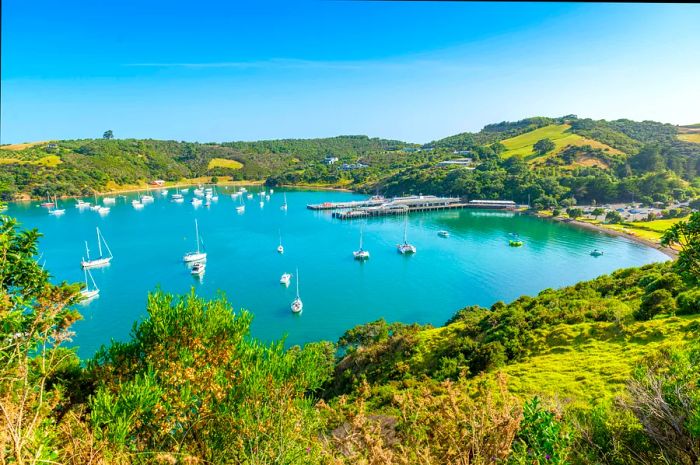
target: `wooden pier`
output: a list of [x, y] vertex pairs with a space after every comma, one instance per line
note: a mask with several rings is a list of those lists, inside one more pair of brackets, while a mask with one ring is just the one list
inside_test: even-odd
[[308, 208], [316, 210], [343, 210], [332, 212], [333, 218], [344, 220], [406, 214], [416, 212], [426, 212], [467, 208], [513, 210], [517, 207], [513, 201], [491, 200], [478, 200], [468, 201], [455, 197], [417, 196], [412, 196], [379, 201], [378, 198], [363, 202], [328, 203], [320, 204], [322, 207], [308, 205]]

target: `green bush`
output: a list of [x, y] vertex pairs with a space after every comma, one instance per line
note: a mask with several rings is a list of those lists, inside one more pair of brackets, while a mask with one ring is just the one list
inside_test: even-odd
[[642, 321], [650, 320], [660, 313], [672, 313], [675, 309], [675, 301], [670, 291], [663, 289], [657, 289], [650, 293], [643, 296], [642, 298], [642, 302], [639, 308], [634, 314], [635, 319]]
[[677, 307], [676, 314], [681, 315], [688, 315], [693, 314], [700, 313], [700, 289], [694, 289], [678, 294], [676, 301]]
[[517, 464], [556, 464], [563, 465], [568, 463], [567, 458], [570, 452], [571, 438], [570, 434], [566, 431], [565, 424], [558, 419], [556, 413], [546, 409], [542, 405], [539, 397], [534, 397], [523, 405], [523, 418], [520, 425], [520, 429], [513, 444], [513, 452], [508, 463]]

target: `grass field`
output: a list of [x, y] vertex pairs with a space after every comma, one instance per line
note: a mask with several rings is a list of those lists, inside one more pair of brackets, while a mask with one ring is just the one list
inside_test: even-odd
[[[504, 366], [500, 371], [508, 376], [508, 384], [510, 392], [525, 397], [540, 395], [549, 398], [554, 398], [586, 408], [591, 406], [591, 399], [610, 399], [622, 393], [634, 367], [638, 365], [644, 357], [663, 347], [678, 344], [696, 337], [700, 326], [700, 315], [678, 317], [662, 315], [651, 321], [630, 323], [622, 326], [609, 322], [562, 324], [535, 332], [530, 348], [533, 354], [525, 360]], [[451, 325], [423, 330], [418, 334], [419, 342], [418, 349], [412, 360], [413, 364], [436, 363], [431, 357], [452, 338], [457, 337], [463, 325], [461, 321]], [[491, 378], [495, 373], [488, 373], [486, 377]]]
[[700, 132], [696, 133], [693, 133], [679, 134], [678, 137], [680, 139], [687, 142], [691, 142], [700, 144]]
[[[518, 155], [524, 157], [529, 160], [540, 159], [555, 155], [567, 146], [580, 146], [589, 145], [594, 148], [598, 148], [606, 151], [611, 154], [620, 154], [621, 152], [597, 141], [569, 132], [570, 125], [566, 124], [559, 125], [550, 125], [501, 141], [502, 144], [506, 146], [506, 151], [501, 155], [505, 158]], [[536, 142], [547, 137], [555, 143], [555, 149], [541, 157], [533, 152], [533, 147]]]
[[47, 142], [32, 142], [30, 143], [12, 144], [4, 145], [0, 146], [0, 149], [3, 150], [18, 151], [23, 150], [27, 148], [33, 147], [33, 146], [46, 143]]
[[700, 316], [696, 315], [689, 317], [669, 317], [620, 327], [612, 323], [584, 323], [573, 325], [560, 325], [540, 333], [539, 337], [541, 348], [538, 354], [522, 362], [506, 366], [502, 370], [508, 377], [508, 385], [511, 392], [525, 396], [539, 395], [551, 398], [555, 397], [564, 402], [572, 402], [584, 408], [590, 407], [590, 400], [609, 400], [625, 391], [625, 382], [629, 379], [633, 369], [646, 357], [662, 347], [672, 346], [696, 337]]
[[208, 169], [216, 168], [218, 167], [237, 170], [243, 168], [243, 164], [236, 160], [220, 158], [212, 158], [209, 162]]
[[5, 164], [29, 164], [42, 166], [49, 167], [54, 167], [62, 163], [62, 161], [59, 156], [55, 155], [48, 155], [36, 160], [24, 160], [17, 158], [11, 158], [7, 157], [3, 158], [0, 158], [0, 165]]

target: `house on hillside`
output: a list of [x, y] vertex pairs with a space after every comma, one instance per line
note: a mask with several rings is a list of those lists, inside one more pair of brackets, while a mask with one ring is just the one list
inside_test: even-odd
[[156, 186], [161, 186], [165, 185], [165, 182], [166, 181], [158, 179], [160, 180], [155, 180], [150, 183], [151, 185]]
[[463, 167], [470, 169], [474, 169], [474, 164], [472, 158], [458, 158], [460, 159], [455, 159], [442, 161], [437, 164], [437, 166], [444, 167], [458, 166]]
[[323, 163], [327, 165], [332, 165], [339, 161], [338, 157], [331, 155], [326, 155], [326, 156], [323, 161]]

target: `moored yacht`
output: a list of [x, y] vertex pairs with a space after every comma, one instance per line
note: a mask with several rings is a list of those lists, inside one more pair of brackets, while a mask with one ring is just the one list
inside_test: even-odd
[[295, 300], [293, 301], [291, 305], [291, 309], [293, 313], [301, 313], [303, 309], [303, 303], [301, 299], [300, 300], [299, 289], [299, 272], [297, 267], [296, 274], [296, 288], [297, 292]]
[[[111, 262], [113, 256], [107, 243], [98, 227], [96, 227], [97, 242], [99, 255], [97, 258], [92, 258], [91, 259], [87, 241], [85, 241], [86, 257], [81, 260], [81, 268], [92, 268], [106, 266]], [[103, 255], [102, 245], [103, 243], [108, 253], [107, 257]]]
[[370, 254], [369, 251], [363, 249], [363, 228], [361, 228], [360, 233], [360, 239], [359, 250], [353, 252], [353, 255], [356, 260], [366, 260], [370, 258]]
[[290, 273], [284, 272], [286, 273], [283, 273], [280, 279], [280, 284], [282, 284], [286, 286], [289, 286], [291, 280], [291, 276], [292, 277]]
[[190, 252], [184, 255], [182, 260], [185, 262], [194, 262], [206, 260], [207, 256], [207, 253], [200, 250], [200, 243], [201, 241], [199, 236], [198, 227], [198, 223], [196, 219], [195, 220], [196, 242], [196, 251]]
[[412, 254], [416, 253], [416, 247], [407, 241], [407, 220], [408, 216], [407, 213], [405, 217], [404, 232], [404, 239], [402, 244], [397, 244], [397, 251], [402, 254]]
[[[80, 291], [80, 293], [83, 298], [83, 302], [90, 300], [98, 296], [100, 291], [96, 284], [92, 275], [88, 269], [84, 267], [85, 283], [85, 288]], [[93, 284], [93, 289], [90, 289], [88, 281], [88, 274]]]

